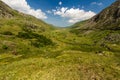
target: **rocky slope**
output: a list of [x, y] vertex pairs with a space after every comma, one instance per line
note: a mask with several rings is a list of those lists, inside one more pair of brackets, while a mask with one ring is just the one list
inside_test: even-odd
[[81, 26], [81, 22], [80, 22], [74, 25], [78, 27], [76, 28], [83, 29], [99, 29], [106, 30], [104, 29], [116, 30], [120, 29], [120, 0], [118, 0], [112, 4], [110, 4], [112, 5], [108, 7], [102, 11], [98, 14], [87, 21], [82, 25]]
[[1, 1], [0, 2], [0, 18], [4, 17], [8, 17], [9, 18], [13, 16], [13, 10], [8, 6]]

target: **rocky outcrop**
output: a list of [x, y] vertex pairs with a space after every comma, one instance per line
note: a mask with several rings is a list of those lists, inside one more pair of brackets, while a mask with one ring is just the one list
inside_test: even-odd
[[11, 8], [1, 1], [0, 2], [0, 18], [11, 18], [13, 16], [13, 12]]

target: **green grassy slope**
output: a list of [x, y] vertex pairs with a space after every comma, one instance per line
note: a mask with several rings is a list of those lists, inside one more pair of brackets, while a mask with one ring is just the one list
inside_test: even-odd
[[[84, 33], [80, 34], [74, 34], [74, 29], [71, 34], [71, 29], [65, 28], [60, 29], [56, 29], [47, 24], [42, 21], [35, 18], [31, 16], [20, 13], [16, 11], [12, 10], [13, 12], [12, 11], [13, 17], [9, 18], [5, 16], [0, 18], [0, 80], [119, 80], [120, 78], [120, 46], [120, 41], [115, 38], [119, 38], [119, 31], [113, 31], [109, 30], [103, 31], [85, 31]], [[10, 13], [8, 12], [6, 11], [6, 13]], [[75, 28], [78, 30], [76, 26]]]

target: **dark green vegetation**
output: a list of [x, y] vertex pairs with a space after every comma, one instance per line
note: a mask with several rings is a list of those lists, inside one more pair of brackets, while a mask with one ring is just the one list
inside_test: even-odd
[[[31, 16], [23, 14], [13, 10], [6, 5], [0, 1], [0, 11], [1, 9], [0, 16], [0, 29], [0, 80], [119, 80], [120, 78], [120, 32], [117, 26], [113, 26], [112, 28], [106, 29], [105, 25], [97, 25], [97, 27], [101, 27], [102, 26], [102, 29], [96, 29], [96, 25], [92, 25], [86, 26], [88, 25], [90, 20], [84, 21], [76, 24], [69, 28], [58, 29], [54, 28], [50, 25], [47, 24], [42, 21], [35, 18]], [[101, 15], [100, 19], [97, 19], [98, 22], [102, 22], [101, 18], [105, 15], [103, 13], [98, 14]], [[108, 12], [110, 7], [103, 11], [107, 17], [108, 18], [110, 17], [106, 15], [106, 11], [107, 9]], [[119, 0], [112, 5], [116, 4], [120, 4]], [[107, 28], [110, 25], [115, 25], [113, 24], [107, 24]], [[91, 24], [95, 23], [94, 21], [90, 22]], [[114, 15], [110, 15], [111, 18]], [[96, 16], [92, 18], [93, 20]], [[103, 28], [104, 26], [105, 28], [104, 30]], [[97, 21], [96, 24], [98, 24]], [[119, 5], [114, 5], [117, 6]]]
[[[29, 39], [31, 40], [31, 45], [35, 46], [36, 47], [43, 47], [48, 45], [52, 45], [53, 44], [52, 40], [45, 37], [45, 36], [34, 33], [30, 32], [19, 32], [17, 36], [18, 38]], [[34, 39], [34, 40], [33, 41], [33, 39]]]

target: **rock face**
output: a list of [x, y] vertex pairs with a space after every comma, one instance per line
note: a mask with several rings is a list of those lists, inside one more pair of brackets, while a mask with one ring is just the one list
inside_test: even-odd
[[0, 18], [7, 17], [5, 18], [9, 18], [13, 16], [13, 10], [11, 8], [1, 1], [0, 2]]
[[79, 29], [103, 29], [101, 30], [106, 29], [104, 30], [108, 29], [112, 30], [116, 30], [120, 29], [120, 0], [117, 0], [117, 1], [113, 3], [113, 4], [102, 11], [98, 14], [87, 21], [86, 21], [84, 25], [81, 26], [77, 25], [81, 28]]
[[91, 24], [92, 22], [96, 24], [92, 26], [95, 28], [102, 29], [120, 29], [120, 0], [118, 0], [109, 7], [105, 9], [97, 15], [93, 17], [90, 21], [92, 21]]

